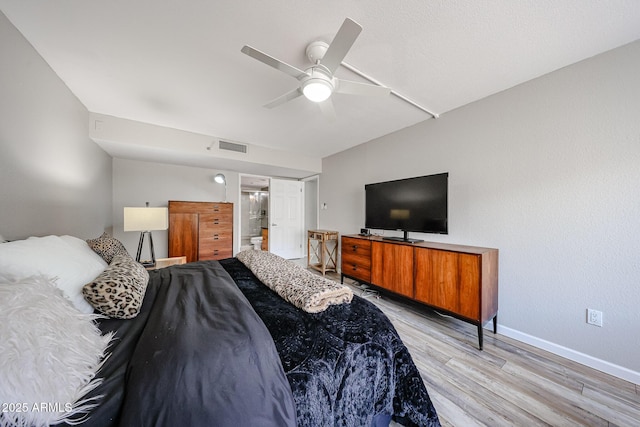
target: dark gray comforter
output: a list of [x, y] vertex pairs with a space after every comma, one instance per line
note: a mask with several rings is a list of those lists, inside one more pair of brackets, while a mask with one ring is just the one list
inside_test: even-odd
[[296, 415], [291, 391], [271, 338], [263, 323], [226, 272], [217, 262], [184, 265], [150, 272], [150, 281], [140, 314], [132, 320], [104, 320], [99, 324], [103, 331], [116, 330], [117, 339], [111, 349], [112, 353], [99, 374], [106, 380], [93, 394], [104, 394], [100, 405], [83, 425], [92, 426], [154, 426], [158, 427], [197, 426], [205, 427], [216, 426], [296, 426]]

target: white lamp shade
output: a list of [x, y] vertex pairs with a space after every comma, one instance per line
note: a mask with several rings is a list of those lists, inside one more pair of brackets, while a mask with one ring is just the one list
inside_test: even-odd
[[142, 207], [124, 207], [124, 231], [145, 231], [164, 230], [168, 229], [168, 209], [162, 207], [158, 208]]

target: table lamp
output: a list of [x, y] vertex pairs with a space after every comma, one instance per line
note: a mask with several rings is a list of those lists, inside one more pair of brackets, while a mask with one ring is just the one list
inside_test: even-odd
[[[124, 231], [140, 231], [140, 237], [136, 257], [136, 261], [147, 267], [151, 267], [155, 266], [155, 255], [151, 231], [162, 230], [168, 229], [168, 209], [163, 207], [157, 208], [150, 208], [147, 201], [147, 207], [124, 207]], [[141, 261], [140, 259], [145, 235], [148, 235], [149, 241], [151, 260]]]

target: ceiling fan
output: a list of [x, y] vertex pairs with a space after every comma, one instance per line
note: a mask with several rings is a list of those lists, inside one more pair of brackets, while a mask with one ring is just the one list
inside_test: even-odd
[[390, 89], [383, 86], [340, 79], [336, 78], [334, 74], [362, 30], [361, 26], [351, 19], [346, 18], [332, 42], [328, 44], [322, 41], [315, 41], [309, 44], [306, 49], [306, 55], [313, 65], [303, 71], [296, 67], [283, 62], [246, 44], [241, 50], [243, 53], [293, 77], [299, 81], [299, 86], [263, 106], [267, 108], [273, 108], [303, 95], [308, 99], [319, 104], [323, 112], [330, 116], [335, 116], [330, 98], [333, 93], [338, 93], [371, 96], [382, 96], [389, 95]]

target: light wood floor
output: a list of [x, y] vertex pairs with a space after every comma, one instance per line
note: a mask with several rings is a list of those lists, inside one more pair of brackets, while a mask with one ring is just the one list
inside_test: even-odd
[[[444, 317], [414, 304], [401, 301], [388, 294], [379, 299], [372, 297], [366, 298], [379, 307], [390, 318], [411, 354], [420, 371], [443, 426], [469, 427], [482, 426], [640, 426], [640, 386], [609, 375], [501, 335], [485, 330], [484, 351], [477, 350], [477, 327], [449, 317]], [[362, 294], [354, 282], [346, 278], [344, 283], [352, 286], [356, 294]], [[339, 281], [339, 275], [327, 273], [328, 277]]]

